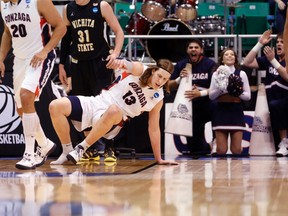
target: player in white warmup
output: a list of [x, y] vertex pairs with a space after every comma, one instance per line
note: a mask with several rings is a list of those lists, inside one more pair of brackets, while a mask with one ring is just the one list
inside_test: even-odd
[[[22, 117], [23, 130], [25, 138], [25, 150], [22, 160], [16, 163], [16, 167], [20, 169], [35, 169], [36, 166], [40, 166], [45, 162], [47, 155], [51, 153], [55, 147], [54, 143], [47, 139], [41, 127], [39, 119], [34, 106], [34, 101], [40, 98], [41, 90], [45, 85], [52, 71], [56, 55], [54, 48], [59, 42], [66, 32], [66, 27], [51, 0], [31, 0], [27, 1], [19, 0], [1, 0], [1, 14], [4, 21], [4, 31], [2, 36], [0, 54], [0, 69], [1, 77], [4, 77], [5, 68], [4, 61], [12, 46], [15, 57], [13, 68], [13, 81], [15, 97], [19, 115]], [[36, 153], [34, 152], [35, 146], [35, 138], [39, 146], [38, 147]], [[51, 25], [53, 28], [53, 34], [51, 31]]]
[[[103, 89], [100, 95], [95, 97], [75, 96], [70, 96], [54, 100], [50, 104], [49, 109], [53, 125], [58, 136], [62, 144], [63, 152], [57, 160], [52, 164], [63, 164], [68, 159], [76, 164], [81, 158], [84, 152], [94, 143], [102, 137], [109, 139], [114, 138], [120, 130], [124, 121], [139, 115], [143, 112], [149, 112], [148, 129], [150, 139], [155, 159], [158, 164], [178, 164], [176, 161], [164, 160], [161, 157], [161, 136], [159, 123], [160, 117], [160, 113], [163, 103], [164, 94], [163, 87], [169, 79], [174, 68], [171, 61], [164, 59], [159, 59], [156, 65], [148, 67], [139, 62], [130, 62], [126, 60], [119, 60], [119, 68], [125, 70], [107, 89]], [[92, 130], [86, 138], [72, 150], [65, 147], [70, 146], [71, 140], [70, 138], [68, 118], [72, 121], [75, 127], [80, 131], [92, 126]]]

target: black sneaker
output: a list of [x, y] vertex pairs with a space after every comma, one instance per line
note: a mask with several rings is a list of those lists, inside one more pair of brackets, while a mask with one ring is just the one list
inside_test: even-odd
[[91, 160], [98, 161], [100, 160], [100, 156], [97, 150], [98, 149], [93, 148], [91, 149], [87, 149], [86, 152], [85, 152], [80, 160], [81, 161], [89, 161]]
[[117, 161], [117, 157], [116, 157], [112, 148], [110, 147], [106, 149], [105, 148], [104, 155], [104, 162], [115, 162]]

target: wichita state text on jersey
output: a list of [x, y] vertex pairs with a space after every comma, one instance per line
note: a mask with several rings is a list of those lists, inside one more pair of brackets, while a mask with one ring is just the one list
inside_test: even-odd
[[[90, 42], [89, 33], [88, 35], [88, 30], [84, 30], [82, 33], [82, 31], [78, 31], [78, 37], [79, 42], [83, 42], [77, 44], [78, 52], [85, 52], [94, 51], [94, 47], [93, 43]], [[83, 27], [92, 28], [96, 27], [95, 26], [95, 20], [89, 19], [77, 19], [79, 20], [72, 21], [73, 28], [75, 29]], [[85, 35], [86, 37], [86, 42], [85, 39]]]

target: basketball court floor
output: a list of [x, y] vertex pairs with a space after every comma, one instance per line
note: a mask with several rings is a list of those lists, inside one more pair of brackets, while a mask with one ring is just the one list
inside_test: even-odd
[[17, 215], [32, 216], [36, 215], [67, 216], [73, 215], [94, 216], [116, 216], [121, 215], [132, 216], [182, 216], [186, 215], [201, 216], [275, 216], [288, 215], [288, 162], [287, 158], [278, 158], [271, 156], [243, 157], [233, 157], [213, 158], [209, 156], [205, 157], [194, 158], [187, 156], [170, 156], [165, 158], [175, 159], [181, 163], [177, 166], [158, 166], [150, 155], [136, 156], [136, 158], [120, 157], [116, 163], [105, 164], [102, 159], [98, 162], [89, 162], [76, 165], [68, 164], [50, 166], [51, 158], [42, 166], [34, 170], [23, 171], [14, 168], [18, 158], [8, 159], [0, 158], [0, 215]]

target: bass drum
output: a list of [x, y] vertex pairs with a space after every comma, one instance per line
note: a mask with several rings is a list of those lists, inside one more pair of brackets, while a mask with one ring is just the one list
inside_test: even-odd
[[[189, 39], [187, 38], [183, 39], [179, 38], [173, 39], [169, 38], [169, 39], [162, 38], [160, 39], [147, 39], [146, 44], [146, 48], [148, 55], [156, 61], [161, 58], [165, 58], [170, 60], [174, 62], [178, 61], [181, 59], [186, 57], [186, 45]], [[193, 35], [192, 31], [190, 27], [184, 23], [178, 20], [174, 19], [166, 19], [156, 24], [152, 27], [148, 33], [148, 35], [161, 35], [165, 36], [172, 35]]]

